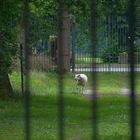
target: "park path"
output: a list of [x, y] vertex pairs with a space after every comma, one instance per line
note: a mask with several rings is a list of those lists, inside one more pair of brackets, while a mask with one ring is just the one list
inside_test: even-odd
[[[130, 89], [126, 88], [121, 88], [120, 91], [120, 93], [118, 94], [113, 93], [111, 94], [112, 93], [108, 94], [100, 93], [97, 91], [96, 95], [97, 93], [97, 97], [104, 96], [129, 96], [130, 94]], [[92, 89], [87, 89], [86, 91], [85, 89], [84, 96], [87, 97], [89, 99], [93, 99], [93, 97], [94, 93]], [[136, 93], [136, 95], [140, 95], [140, 94]]]

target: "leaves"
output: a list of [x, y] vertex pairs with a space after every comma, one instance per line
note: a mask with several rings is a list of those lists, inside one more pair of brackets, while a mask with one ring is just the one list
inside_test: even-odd
[[1, 68], [6, 65], [8, 67], [9, 67], [11, 63], [11, 59], [14, 54], [15, 56], [16, 51], [16, 47], [14, 47], [14, 43], [16, 42], [16, 28], [18, 13], [17, 15], [18, 10], [17, 10], [18, 8], [16, 4], [15, 5], [16, 0], [10, 1], [12, 0], [4, 0], [6, 1], [1, 1], [0, 8], [0, 61], [0, 66]]

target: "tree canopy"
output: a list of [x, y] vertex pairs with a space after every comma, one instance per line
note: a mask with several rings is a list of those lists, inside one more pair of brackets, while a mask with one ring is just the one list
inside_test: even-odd
[[18, 9], [18, 5], [16, 5], [17, 1], [18, 0], [5, 0], [0, 2], [0, 66], [0, 72], [3, 67], [4, 66], [9, 67], [12, 59], [12, 56], [15, 55], [16, 49], [15, 45], [14, 44], [16, 43], [17, 31], [17, 25], [18, 15], [17, 13]]

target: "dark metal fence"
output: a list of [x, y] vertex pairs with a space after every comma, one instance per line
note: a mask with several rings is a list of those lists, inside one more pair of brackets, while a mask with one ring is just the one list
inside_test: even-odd
[[136, 30], [135, 24], [136, 16], [135, 9], [136, 11], [135, 7], [135, 3], [136, 4], [134, 0], [129, 0], [128, 7], [128, 27], [129, 27], [128, 29], [129, 39], [128, 43], [130, 52], [130, 90], [131, 88], [130, 93], [131, 91], [130, 98], [130, 127], [131, 133], [130, 137], [132, 140], [136, 140], [136, 105], [135, 84], [135, 68], [134, 70], [135, 65], [135, 61], [136, 59], [134, 51], [135, 53], [135, 43], [134, 45], [135, 37], [135, 28]]
[[[130, 126], [131, 140], [136, 140], [136, 109], [135, 104], [136, 106], [135, 99], [135, 61], [136, 59], [134, 47], [135, 35], [134, 36], [135, 24], [135, 16], [134, 12], [135, 10], [134, 6], [134, 2], [133, 0], [129, 0], [129, 4], [128, 27], [129, 42], [128, 40], [129, 51], [128, 53], [130, 58], [127, 63], [126, 66], [131, 65], [129, 66], [130, 76], [130, 87], [131, 91], [130, 102]], [[97, 20], [96, 2], [97, 1], [93, 0], [91, 4], [91, 50], [91, 54], [87, 54], [85, 54], [85, 58], [84, 59], [85, 59], [89, 57], [90, 57], [91, 64], [89, 65], [93, 66], [88, 68], [93, 68], [93, 83], [94, 91], [93, 89], [94, 94], [93, 101], [93, 130], [94, 136], [93, 134], [93, 139], [96, 140], [98, 139], [97, 122], [97, 107], [96, 100], [97, 102], [96, 95], [96, 81], [97, 83], [96, 74], [97, 69], [98, 71], [99, 66], [97, 62], [102, 60], [96, 60], [98, 55], [98, 45], [97, 41], [98, 37], [97, 34], [98, 32], [96, 28], [98, 23]], [[25, 89], [24, 93], [25, 97], [25, 130], [26, 138], [24, 139], [28, 140], [31, 138], [30, 129], [30, 85], [29, 64], [29, 44], [28, 40], [29, 34], [29, 17], [28, 0], [24, 0], [24, 19], [25, 37], [25, 41], [24, 39], [25, 45]], [[63, 84], [63, 78], [62, 66], [63, 60], [59, 59], [58, 63], [59, 69], [59, 74], [60, 74], [58, 78], [60, 84], [59, 85], [59, 90], [58, 88], [59, 94], [59, 105], [58, 109], [59, 113], [58, 118], [59, 116], [59, 131], [58, 135], [60, 140], [64, 140], [64, 117], [65, 119], [64, 113]], [[113, 63], [117, 63], [116, 57], [118, 57], [118, 55], [113, 55], [114, 51], [110, 52], [109, 50], [109, 55], [107, 55], [107, 61], [111, 60], [112, 64], [108, 64], [110, 69], [111, 69], [113, 65], [115, 68], [121, 67], [119, 68], [122, 68], [120, 64], [115, 64]], [[59, 41], [60, 49], [63, 50], [62, 37], [62, 24], [61, 26], [62, 22], [60, 19], [59, 24], [59, 35], [60, 39]], [[59, 3], [59, 10], [60, 10], [58, 15], [62, 20], [62, 10], [64, 5], [63, 5], [62, 1], [58, 1]], [[83, 61], [83, 57], [79, 52], [77, 52], [75, 58], [75, 65], [77, 64], [76, 61], [78, 61], [79, 57], [80, 56], [80, 61]], [[127, 58], [126, 53], [121, 57], [126, 57], [124, 60], [122, 59], [123, 62]], [[86, 68], [89, 66], [84, 66], [84, 62], [80, 67]], [[119, 30], [119, 34], [117, 28], [117, 33], [118, 33], [120, 38], [120, 32]], [[126, 44], [126, 37], [125, 39], [124, 44]], [[110, 32], [114, 32], [112, 28]], [[111, 42], [111, 46], [115, 43]], [[122, 32], [123, 32], [127, 29], [121, 31]], [[104, 67], [106, 68], [106, 64], [104, 64], [105, 66]], [[122, 56], [119, 53], [120, 57]], [[86, 57], [86, 55], [88, 55], [88, 57]], [[106, 37], [109, 38], [109, 36]]]
[[[90, 16], [86, 17], [81, 17], [81, 22], [77, 21], [77, 16], [70, 16], [71, 22], [71, 32], [70, 39], [71, 37], [70, 56], [70, 71], [78, 71], [89, 72], [93, 71], [92, 66], [92, 61], [95, 60], [96, 62], [96, 71], [101, 72], [126, 72], [130, 71], [130, 56], [128, 44], [129, 37], [128, 28], [128, 15], [119, 15], [115, 15], [101, 16], [97, 21], [97, 43], [96, 58], [93, 58], [92, 55], [93, 54], [91, 45], [90, 36]], [[52, 25], [53, 30], [48, 31], [44, 31], [43, 27], [39, 29], [40, 23], [34, 22], [38, 19], [31, 19], [31, 23], [30, 36], [32, 36], [29, 43], [32, 48], [32, 52], [30, 56], [30, 68], [35, 70], [52, 71], [57, 70], [58, 66], [58, 41], [57, 37], [56, 24], [53, 23], [56, 22], [56, 19], [47, 19]], [[135, 47], [134, 54], [136, 63], [135, 64], [135, 71], [140, 71], [140, 37], [136, 35], [134, 41]], [[46, 22], [45, 18], [42, 22]], [[49, 27], [44, 27], [47, 28]]]
[[[97, 19], [97, 38], [98, 42], [97, 43], [96, 58], [91, 57], [93, 52], [92, 52], [90, 39], [89, 20], [88, 18], [84, 18], [83, 21], [85, 23], [81, 24], [75, 23], [77, 28], [76, 33], [76, 39], [74, 38], [76, 43], [75, 48], [75, 57], [72, 57], [72, 59], [76, 59], [72, 62], [75, 64], [71, 64], [75, 67], [75, 71], [92, 71], [92, 63], [93, 59], [95, 59], [97, 68], [95, 69], [99, 72], [126, 72], [130, 71], [130, 56], [128, 44], [129, 35], [128, 30], [128, 19], [126, 15], [112, 15], [108, 16], [103, 16]], [[135, 52], [134, 54], [136, 62], [135, 65], [135, 71], [140, 71], [140, 51], [139, 53], [140, 38], [136, 37], [134, 40], [135, 46]]]

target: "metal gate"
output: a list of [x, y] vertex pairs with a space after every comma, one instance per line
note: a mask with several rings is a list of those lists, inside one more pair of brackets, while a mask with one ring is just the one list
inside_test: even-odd
[[[128, 15], [117, 15], [113, 14], [115, 15], [101, 16], [97, 19], [97, 44], [96, 57], [97, 58], [92, 58], [93, 51], [92, 53], [92, 47], [90, 37], [90, 16], [85, 17], [81, 18], [81, 19], [80, 23], [76, 22], [76, 17], [72, 18], [72, 48], [73, 55], [72, 56], [72, 70], [77, 72], [79, 71], [88, 72], [93, 71], [92, 68], [92, 63], [93, 59], [95, 59], [96, 63], [96, 71], [101, 72], [126, 72], [130, 71], [130, 56], [128, 44], [129, 37], [128, 28]], [[140, 37], [135, 37], [135, 42], [134, 40], [135, 46], [135, 59], [136, 57], [135, 71], [140, 71], [140, 67], [139, 62], [140, 62], [139, 47], [140, 43], [139, 41]]]
[[[91, 26], [90, 11], [88, 8], [87, 16], [83, 16], [79, 17], [75, 15], [70, 15], [71, 25], [71, 32], [70, 36], [71, 40], [70, 49], [71, 49], [70, 54], [70, 71], [75, 71], [79, 72], [81, 71], [85, 72], [89, 72], [93, 71], [92, 67], [92, 63], [93, 59], [96, 61], [96, 71], [101, 72], [130, 72], [130, 51], [128, 45], [129, 36], [128, 25], [128, 12], [121, 14], [112, 13], [107, 15], [102, 15], [98, 16], [97, 23], [97, 43], [96, 58], [91, 58], [93, 53], [92, 50], [90, 28]], [[58, 51], [57, 26], [56, 21], [57, 23], [57, 18], [52, 16], [53, 17], [34, 17], [34, 15], [30, 15], [30, 27], [29, 32], [30, 38], [29, 42], [32, 47], [32, 54], [30, 57], [31, 63], [29, 68], [46, 71], [53, 71], [57, 70], [58, 66]], [[134, 39], [135, 47], [134, 53], [136, 61], [135, 66], [135, 71], [140, 71], [140, 42], [140, 36], [135, 33], [135, 41]], [[45, 22], [49, 23], [48, 26], [40, 23], [45, 23]]]
[[[128, 9], [129, 9], [128, 16], [128, 26], [127, 30], [128, 38], [129, 53], [130, 77], [130, 87], [131, 91], [130, 102], [130, 126], [131, 140], [136, 140], [136, 111], [135, 104], [136, 106], [135, 97], [135, 68], [134, 70], [135, 62], [135, 49], [134, 45], [135, 17], [134, 10], [135, 12], [134, 0], [129, 0], [129, 4]], [[93, 135], [92, 139], [96, 140], [98, 139], [97, 118], [97, 102], [96, 85], [97, 81], [96, 68], [98, 69], [98, 61], [104, 61], [102, 60], [96, 60], [95, 58], [101, 54], [97, 52], [102, 49], [98, 47], [98, 37], [97, 35], [98, 31], [97, 26], [98, 28], [97, 20], [98, 16], [97, 15], [97, 9], [96, 4], [97, 6], [96, 0], [92, 0], [94, 1], [91, 1], [91, 22], [90, 26], [91, 32], [91, 43], [90, 41], [91, 49], [91, 54], [88, 54], [92, 60], [89, 60], [93, 62], [91, 63], [93, 71], [93, 85], [94, 89], [93, 90], [94, 94], [93, 99], [93, 111], [92, 115], [93, 127]], [[29, 39], [29, 4], [28, 0], [24, 0], [24, 17], [25, 39], [24, 41], [25, 45], [25, 93], [24, 91], [25, 97], [25, 101], [24, 99], [25, 107], [25, 126], [26, 140], [29, 140], [31, 137], [30, 131], [31, 127], [30, 122], [31, 122], [30, 117], [30, 85], [29, 80], [30, 82], [29, 67]], [[58, 76], [59, 84], [59, 90], [58, 88], [59, 96], [59, 102], [58, 106], [59, 116], [58, 114], [59, 120], [59, 139], [62, 140], [64, 139], [64, 110], [63, 83], [63, 78], [62, 66], [63, 61], [64, 60], [60, 59], [58, 64], [59, 68], [59, 78]], [[118, 61], [118, 54], [114, 54], [114, 50], [110, 52], [107, 52], [107, 56], [105, 57], [105, 61], [113, 63], [117, 61]], [[63, 48], [62, 39], [63, 41], [61, 27], [62, 22], [63, 21], [59, 20], [59, 33], [60, 39], [59, 43], [60, 47], [60, 52]], [[57, 2], [59, 3], [58, 4], [59, 11], [58, 14], [60, 20], [62, 16], [62, 11], [61, 11], [64, 7], [63, 2], [61, 0]], [[106, 42], [106, 39], [108, 39], [108, 37], [114, 38], [114, 28], [112, 25], [111, 28], [105, 27], [105, 29], [109, 30], [110, 34], [104, 41]], [[122, 37], [117, 38], [117, 45], [124, 43], [124, 47], [126, 43], [126, 34], [123, 34], [125, 38], [120, 38]], [[104, 20], [110, 24], [118, 19], [118, 17], [110, 17]], [[117, 34], [122, 35], [121, 32], [126, 32], [126, 28], [124, 25], [121, 30], [115, 27], [115, 29]], [[111, 44], [109, 49], [112, 49], [112, 46], [114, 46], [114, 40], [111, 39], [107, 44]], [[77, 58], [80, 54], [77, 53], [75, 58]], [[102, 37], [106, 36], [104, 32]], [[124, 53], [122, 52], [117, 52], [120, 53]]]

